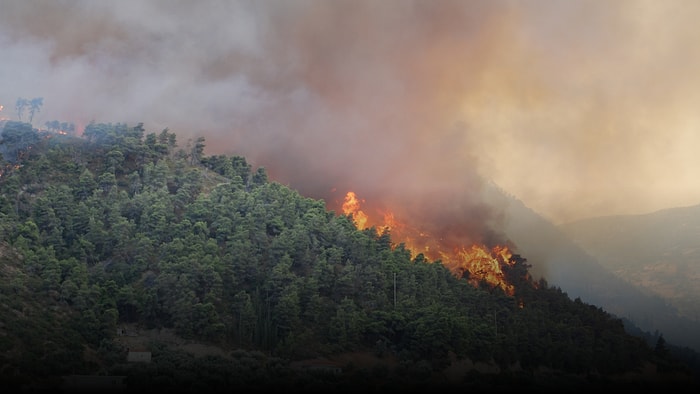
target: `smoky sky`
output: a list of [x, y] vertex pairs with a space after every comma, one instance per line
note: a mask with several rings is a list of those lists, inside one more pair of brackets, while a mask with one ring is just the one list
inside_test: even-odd
[[698, 138], [700, 91], [700, 36], [696, 32], [700, 3], [692, 0], [652, 1], [413, 1], [409, 0], [149, 1], [0, 1], [0, 104], [5, 107], [0, 116], [13, 118], [16, 98], [44, 97], [44, 104], [32, 123], [37, 127], [50, 120], [71, 121], [80, 127], [90, 122], [143, 122], [148, 131], [172, 130], [183, 147], [190, 137], [205, 136], [208, 154], [238, 154], [267, 170], [271, 177], [311, 197], [338, 201], [350, 189], [365, 199], [412, 216], [423, 215], [468, 227], [498, 219], [498, 208], [479, 198], [484, 180], [492, 181], [553, 222], [610, 214], [638, 213], [700, 202]]

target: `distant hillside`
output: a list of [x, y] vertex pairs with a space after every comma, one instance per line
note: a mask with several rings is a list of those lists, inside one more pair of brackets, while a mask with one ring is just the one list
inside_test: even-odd
[[621, 278], [662, 298], [675, 308], [681, 316], [700, 322], [700, 205], [687, 207], [673, 208], [642, 215], [630, 215], [593, 218], [569, 223], [559, 226], [569, 237], [594, 257], [604, 266]]
[[[639, 262], [639, 275], [644, 274], [643, 261], [662, 261], [661, 256], [666, 256], [666, 262], [676, 261], [671, 256], [685, 256], [685, 272], [690, 274], [693, 257], [698, 250], [690, 247], [693, 241], [697, 242], [699, 214], [675, 227], [671, 226], [673, 219], [689, 216], [680, 211], [667, 212], [663, 218], [653, 216], [643, 224], [642, 218], [630, 218], [626, 221], [610, 218], [587, 221], [558, 228], [515, 198], [494, 187], [489, 193], [492, 201], [504, 207], [504, 231], [517, 247], [517, 252], [527, 257], [532, 266], [531, 273], [536, 277], [544, 277], [551, 285], [558, 286], [572, 298], [579, 297], [586, 302], [601, 306], [607, 311], [621, 317], [627, 318], [644, 331], [661, 332], [670, 343], [700, 350], [700, 323], [681, 314], [680, 310], [688, 310], [689, 305], [674, 305], [671, 299], [649, 291], [640, 281], [635, 281], [634, 265], [624, 265], [619, 261], [626, 261], [628, 256]], [[692, 284], [692, 276], [678, 282], [679, 288], [686, 288]], [[603, 263], [605, 256], [615, 257], [614, 264], [607, 260]], [[700, 212], [700, 207], [695, 207], [693, 212]], [[625, 233], [633, 236], [623, 237]]]

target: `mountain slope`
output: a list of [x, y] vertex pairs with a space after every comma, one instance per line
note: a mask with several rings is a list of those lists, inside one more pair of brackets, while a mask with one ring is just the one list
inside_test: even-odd
[[[551, 285], [558, 286], [572, 298], [579, 297], [585, 302], [601, 306], [607, 311], [621, 317], [629, 319], [644, 331], [652, 332], [660, 331], [669, 342], [679, 346], [687, 346], [700, 351], [700, 323], [684, 317], [668, 300], [643, 288], [629, 278], [619, 276], [599, 261], [596, 256], [572, 240], [568, 234], [527, 207], [522, 202], [494, 187], [489, 193], [490, 199], [504, 208], [503, 230], [515, 244], [517, 252], [527, 257], [528, 261], [532, 265], [531, 272], [535, 277], [544, 277]], [[588, 234], [600, 234], [598, 240], [607, 239], [602, 228], [610, 229], [610, 224], [601, 221]], [[625, 248], [621, 247], [615, 250], [638, 250], [639, 240], [630, 240]], [[677, 231], [668, 233], [661, 239], [674, 240], [679, 235]], [[692, 239], [692, 234], [684, 234], [676, 239], [680, 242]], [[653, 250], [656, 243], [650, 242], [646, 251]]]
[[[645, 383], [649, 366], [661, 387], [679, 375], [690, 382], [689, 367], [665, 352], [663, 343], [655, 348], [625, 331], [623, 321], [596, 306], [570, 298], [559, 289], [531, 280], [525, 259], [515, 254], [499, 265], [513, 292], [467, 275], [458, 277], [438, 261], [432, 262], [393, 243], [388, 233], [358, 229], [351, 217], [327, 211], [323, 201], [314, 200], [269, 179], [263, 168], [254, 169], [240, 156], [205, 156], [203, 138], [180, 148], [171, 132], [147, 133], [141, 125], [90, 124], [81, 138], [42, 132], [15, 121], [4, 128], [0, 148], [6, 158], [0, 161], [0, 351], [2, 389], [35, 382], [51, 385], [63, 375], [127, 375], [130, 388], [160, 388], [186, 391], [275, 388], [286, 386], [365, 389], [440, 388], [454, 384], [462, 391], [485, 385], [497, 388], [552, 386], [551, 370], [561, 387], [619, 387], [630, 374]], [[185, 340], [220, 348], [222, 352], [197, 359], [159, 343], [138, 342], [139, 350], [153, 353], [150, 365], [130, 363], [121, 327], [166, 330]], [[329, 377], [291, 369], [292, 362], [356, 352], [382, 355], [398, 362], [378, 364], [370, 370], [354, 370], [351, 364], [342, 367], [349, 372]], [[489, 372], [465, 371], [460, 380], [445, 381], [445, 372], [468, 361], [489, 365]]]
[[560, 225], [559, 228], [603, 265], [617, 275], [655, 295], [661, 297], [678, 310], [679, 315], [700, 322], [700, 205], [662, 210], [644, 215], [630, 215], [593, 218]]

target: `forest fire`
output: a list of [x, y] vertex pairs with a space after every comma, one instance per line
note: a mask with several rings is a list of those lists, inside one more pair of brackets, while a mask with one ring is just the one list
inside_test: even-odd
[[494, 287], [499, 287], [507, 294], [513, 296], [515, 287], [507, 281], [503, 267], [513, 266], [512, 254], [507, 246], [495, 246], [490, 248], [483, 244], [461, 245], [449, 244], [446, 240], [437, 238], [397, 219], [391, 211], [380, 212], [374, 217], [363, 211], [361, 205], [365, 201], [358, 198], [354, 192], [350, 191], [346, 195], [341, 209], [345, 215], [351, 216], [358, 229], [362, 230], [374, 227], [378, 233], [389, 232], [395, 245], [401, 243], [416, 256], [421, 253], [429, 259], [434, 261], [439, 259], [454, 275], [461, 278], [465, 277], [472, 285], [477, 286], [483, 281]]
[[354, 192], [351, 191], [346, 194], [345, 201], [342, 206], [343, 213], [346, 215], [352, 215], [356, 225], [360, 230], [366, 228], [367, 220], [367, 216], [364, 212], [360, 210], [360, 202]]

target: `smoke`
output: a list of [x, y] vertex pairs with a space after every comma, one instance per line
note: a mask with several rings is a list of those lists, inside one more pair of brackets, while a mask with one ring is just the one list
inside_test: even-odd
[[148, 130], [159, 131], [165, 127], [178, 134], [181, 147], [193, 136], [205, 136], [208, 154], [238, 154], [267, 169], [272, 178], [337, 208], [348, 189], [374, 204], [427, 223], [441, 223], [434, 231], [444, 234], [487, 234], [498, 225], [499, 208], [482, 199], [483, 179], [490, 179], [554, 222], [614, 213], [631, 213], [700, 202], [700, 185], [695, 178], [700, 160], [693, 150], [697, 143], [700, 47], [695, 29], [700, 3], [682, 0], [671, 2], [639, 1], [596, 2], [415, 0], [363, 1], [271, 1], [131, 1], [109, 2], [49, 0], [0, 3], [0, 102], [7, 117], [17, 97], [44, 97], [44, 106], [34, 121], [35, 126], [54, 119], [85, 125], [90, 121], [144, 123]]

